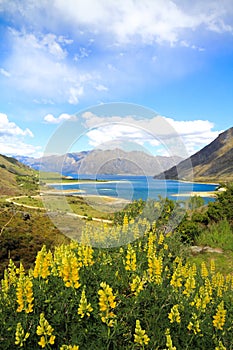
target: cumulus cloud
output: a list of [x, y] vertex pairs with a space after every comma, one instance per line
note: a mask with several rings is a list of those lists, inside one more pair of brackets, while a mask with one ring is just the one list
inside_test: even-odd
[[67, 39], [62, 36], [58, 36], [53, 34], [41, 34], [37, 35], [22, 31], [10, 30], [11, 43], [12, 47], [12, 54], [5, 63], [8, 70], [0, 71], [0, 73], [6, 75], [9, 70], [11, 73], [11, 80], [9, 77], [9, 82], [16, 88], [27, 93], [35, 95], [37, 100], [49, 100], [55, 102], [67, 102], [71, 104], [78, 104], [80, 96], [82, 96], [84, 91], [84, 86], [88, 86], [96, 77], [95, 73], [79, 69], [67, 60], [67, 51], [62, 45], [70, 45], [72, 41]]
[[[187, 31], [193, 32], [199, 28], [217, 33], [232, 32], [232, 24], [233, 4], [231, 0], [216, 1], [210, 0], [205, 1], [199, 0], [192, 2], [188, 2], [173, 0], [169, 1], [159, 0], [143, 0], [145, 1], [123, 0], [116, 1], [94, 0], [79, 1], [73, 0], [55, 0], [48, 2], [44, 0], [39, 2], [35, 0], [30, 0], [30, 6], [25, 7], [25, 1], [17, 0], [10, 2], [5, 0], [2, 4], [2, 8], [14, 15], [15, 13], [28, 21], [31, 26], [46, 26], [48, 31], [53, 27], [65, 26], [67, 23], [75, 31], [85, 32], [85, 30], [94, 35], [109, 33], [116, 43], [126, 44], [138, 41], [145, 43], [161, 43], [166, 42], [172, 45], [179, 43], [183, 40]], [[39, 14], [43, 13], [43, 17]]]
[[32, 132], [27, 128], [24, 130], [22, 129], [13, 122], [10, 122], [6, 114], [0, 113], [0, 135], [3, 136], [28, 136], [32, 137], [34, 136]]
[[47, 123], [52, 124], [59, 124], [67, 120], [75, 120], [75, 116], [72, 116], [68, 114], [64, 113], [62, 114], [60, 114], [57, 118], [52, 115], [53, 114], [48, 114], [44, 117], [44, 121]]
[[24, 130], [17, 125], [13, 122], [10, 122], [6, 114], [0, 113], [0, 153], [8, 155], [30, 155], [35, 154], [39, 155], [40, 153], [41, 147], [34, 146], [25, 142], [23, 138], [30, 137], [34, 137], [33, 133], [28, 128], [24, 129]]
[[183, 156], [186, 154], [191, 155], [199, 150], [214, 140], [218, 135], [220, 131], [213, 131], [214, 124], [206, 120], [180, 121], [176, 121], [170, 118], [166, 118], [161, 116], [156, 116], [149, 119], [145, 118], [141, 119], [136, 119], [132, 116], [120, 117], [122, 116], [102, 117], [98, 116], [90, 112], [86, 112], [82, 116], [85, 121], [90, 146], [98, 147], [108, 142], [119, 141], [125, 142], [127, 141], [150, 147], [154, 148], [155, 154], [168, 155], [170, 148], [170, 153], [174, 154], [180, 152], [178, 155]]

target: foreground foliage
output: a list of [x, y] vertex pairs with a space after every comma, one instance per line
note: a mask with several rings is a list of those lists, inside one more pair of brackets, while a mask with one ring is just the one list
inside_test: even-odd
[[213, 259], [208, 267], [204, 262], [200, 268], [187, 262], [177, 253], [178, 235], [169, 233], [165, 236], [154, 226], [144, 224], [143, 235], [132, 243], [119, 248], [103, 249], [94, 249], [87, 244], [88, 237], [85, 231], [85, 245], [75, 242], [57, 247], [53, 253], [44, 246], [37, 256], [34, 267], [26, 273], [22, 265], [17, 269], [11, 260], [1, 282], [0, 301], [0, 337], [2, 349], [79, 349], [187, 349], [233, 349], [232, 329], [233, 325], [233, 275], [224, 276], [217, 271]]

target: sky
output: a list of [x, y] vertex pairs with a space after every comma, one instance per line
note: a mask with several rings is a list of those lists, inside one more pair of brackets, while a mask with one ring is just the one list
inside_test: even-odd
[[[69, 145], [64, 146], [63, 151], [79, 151], [106, 147], [127, 141], [153, 154], [167, 155], [159, 137], [160, 117], [164, 118], [167, 128], [173, 130], [181, 139], [188, 155], [195, 153], [216, 138], [219, 133], [233, 126], [233, 0], [120, 0], [116, 1], [96, 0], [0, 0], [0, 153], [13, 156], [20, 155], [39, 157], [62, 130], [66, 130], [65, 124], [70, 121], [76, 130], [76, 139], [73, 135]], [[61, 144], [64, 136], [61, 132]], [[119, 102], [121, 108], [116, 107]]]

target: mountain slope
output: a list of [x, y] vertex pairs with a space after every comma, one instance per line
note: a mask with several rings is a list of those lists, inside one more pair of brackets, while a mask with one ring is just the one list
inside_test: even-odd
[[180, 162], [182, 158], [178, 157], [163, 157], [159, 156], [155, 157], [144, 152], [138, 151], [133, 151], [127, 152], [120, 149], [102, 150], [97, 150], [75, 153], [68, 153], [64, 155], [57, 155], [49, 156], [38, 159], [28, 158], [24, 157], [19, 159], [32, 167], [39, 170], [51, 172], [61, 172], [64, 174], [122, 174], [145, 175], [155, 175], [155, 169], [157, 174]]
[[193, 155], [188, 159], [181, 162], [176, 166], [175, 166], [161, 174], [155, 176], [155, 178], [159, 179], [163, 178], [168, 179], [175, 179], [192, 180], [192, 174], [195, 181], [233, 181], [233, 126], [231, 128], [220, 134], [216, 139], [199, 151]]
[[[5, 156], [0, 154], [0, 195], [14, 195], [24, 193], [30, 186], [31, 188], [30, 182], [36, 182], [36, 178], [35, 171], [31, 169], [14, 158]], [[27, 187], [24, 186], [27, 181]]]

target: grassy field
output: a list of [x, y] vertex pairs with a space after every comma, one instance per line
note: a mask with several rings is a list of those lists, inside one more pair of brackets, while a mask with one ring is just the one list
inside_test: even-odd
[[110, 197], [98, 196], [87, 196], [85, 197], [77, 196], [48, 195], [43, 197], [37, 196], [25, 196], [12, 198], [13, 202], [27, 206], [30, 206], [38, 208], [45, 208], [56, 211], [57, 210], [59, 211], [72, 212], [76, 214], [85, 216], [89, 218], [112, 219], [114, 211], [121, 210], [127, 202], [123, 200], [116, 200]]

